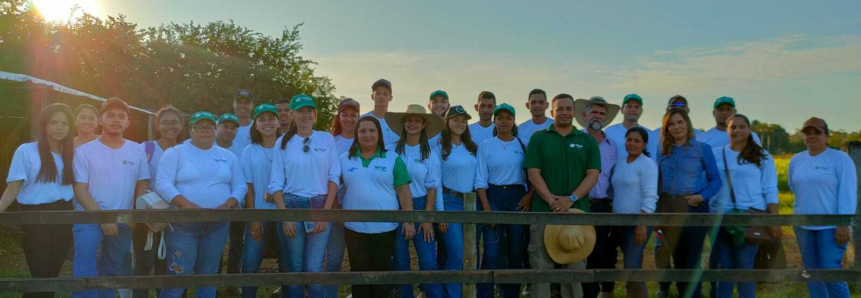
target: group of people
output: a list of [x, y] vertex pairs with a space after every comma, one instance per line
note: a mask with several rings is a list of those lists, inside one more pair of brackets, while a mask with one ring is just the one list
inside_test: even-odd
[[[139, 144], [122, 138], [129, 125], [129, 104], [114, 97], [98, 107], [83, 104], [74, 111], [64, 104], [51, 104], [41, 111], [37, 141], [21, 145], [15, 153], [0, 205], [2, 213], [16, 200], [20, 210], [134, 210], [136, 199], [154, 192], [174, 209], [229, 209], [464, 210], [464, 195], [475, 192], [480, 211], [642, 214], [660, 212], [687, 213], [778, 212], [777, 175], [773, 157], [762, 148], [748, 118], [737, 113], [735, 99], [723, 96], [714, 102], [715, 127], [705, 132], [693, 129], [687, 98], [674, 95], [666, 106], [661, 128], [651, 131], [638, 123], [645, 105], [642, 97], [630, 93], [617, 106], [597, 96], [582, 100], [565, 93], [549, 98], [540, 88], [530, 91], [525, 104], [531, 120], [515, 124], [516, 109], [486, 90], [478, 95], [474, 108], [477, 122], [464, 106], [451, 106], [445, 90], [431, 92], [427, 106], [409, 104], [404, 112], [389, 112], [393, 91], [391, 82], [381, 79], [371, 85], [373, 108], [363, 115], [357, 100], [341, 99], [331, 131], [316, 131], [317, 101], [305, 94], [258, 105], [249, 90], [238, 90], [234, 96], [232, 113], [193, 112], [186, 123], [181, 111], [169, 105], [156, 112], [155, 140]], [[259, 270], [268, 245], [275, 244], [280, 272], [339, 272], [347, 250], [351, 271], [410, 270], [410, 241], [415, 249], [420, 270], [463, 270], [464, 237], [461, 223], [277, 222], [232, 222], [174, 223], [154, 234], [149, 225], [127, 223], [24, 226], [22, 245], [33, 277], [57, 277], [70, 247], [74, 245], [73, 276], [84, 277], [157, 274], [178, 275], [219, 273], [225, 244], [229, 243], [227, 273], [254, 273]], [[622, 251], [624, 269], [642, 269], [645, 246], [653, 232], [658, 236], [656, 258], [661, 268], [692, 269], [699, 268], [706, 235], [712, 242], [713, 269], [752, 269], [757, 245], [746, 241], [737, 228], [618, 226], [595, 226], [591, 242], [555, 226], [485, 224], [478, 227], [482, 269], [616, 268], [617, 251]], [[794, 155], [789, 167], [789, 185], [796, 195], [795, 214], [854, 214], [857, 202], [856, 171], [848, 155], [827, 147], [828, 127], [823, 119], [811, 118], [801, 128], [808, 150]], [[839, 269], [849, 237], [849, 227], [801, 227], [794, 228], [806, 269]], [[561, 284], [562, 297], [612, 297], [614, 283]], [[281, 297], [337, 297], [337, 285], [283, 285]], [[521, 284], [480, 284], [479, 297], [521, 297]], [[847, 283], [808, 283], [811, 297], [849, 297]], [[712, 297], [731, 297], [736, 287], [740, 297], [755, 297], [755, 283], [719, 282]], [[462, 284], [421, 284], [424, 297], [461, 297]], [[394, 287], [385, 285], [352, 285], [352, 297], [388, 297]], [[701, 297], [701, 283], [694, 277], [676, 285], [681, 297]], [[551, 284], [537, 283], [528, 287], [530, 297], [551, 297]], [[646, 283], [626, 283], [627, 296], [648, 297]], [[74, 292], [72, 297], [114, 297], [113, 289]], [[185, 288], [160, 288], [159, 297], [182, 297]], [[397, 297], [414, 297], [413, 285], [395, 285]], [[216, 288], [196, 288], [196, 297], [215, 297]], [[239, 291], [243, 297], [257, 297], [257, 288], [248, 286]], [[781, 227], [768, 227], [768, 234], [780, 239]], [[135, 297], [147, 297], [147, 289], [134, 290]], [[667, 296], [670, 284], [662, 285], [660, 295]], [[30, 293], [26, 297], [49, 296], [54, 293]], [[608, 127], [621, 112], [622, 122]], [[182, 140], [184, 130], [191, 138]]]

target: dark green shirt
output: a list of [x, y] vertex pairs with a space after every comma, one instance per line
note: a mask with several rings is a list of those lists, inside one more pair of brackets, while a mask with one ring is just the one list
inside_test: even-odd
[[[536, 132], [531, 138], [528, 145], [523, 166], [528, 169], [532, 168], [541, 170], [541, 175], [550, 191], [554, 195], [569, 197], [586, 176], [586, 170], [591, 169], [601, 170], [601, 160], [599, 147], [594, 137], [575, 128], [566, 136], [559, 135], [554, 124], [546, 129]], [[536, 191], [532, 201], [532, 212], [551, 212], [548, 204]], [[572, 207], [589, 212], [589, 199], [587, 195], [575, 201]]]

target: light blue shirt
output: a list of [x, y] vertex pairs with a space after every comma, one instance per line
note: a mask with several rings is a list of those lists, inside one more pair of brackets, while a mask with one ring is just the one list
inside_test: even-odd
[[524, 122], [518, 125], [518, 136], [520, 137], [524, 144], [528, 146], [531, 136], [537, 131], [548, 128], [549, 126], [554, 124], [554, 119], [548, 117], [544, 123], [540, 124], [535, 124], [532, 119]]
[[[615, 141], [607, 136], [605, 132], [604, 136], [604, 140], [599, 144], [599, 148], [601, 157], [601, 172], [598, 178], [596, 185], [590, 190], [589, 195], [590, 200], [612, 199], [611, 194], [609, 193], [611, 182], [610, 182], [613, 166], [615, 165], [617, 158], [618, 147]], [[586, 134], [590, 134], [586, 128], [580, 130]]]
[[[816, 156], [811, 156], [807, 150], [795, 155], [790, 161], [788, 172], [790, 188], [795, 194], [794, 214], [855, 214], [858, 201], [857, 196], [857, 175], [854, 163], [850, 157], [843, 152], [829, 148]], [[834, 226], [822, 227], [802, 226], [802, 228], [810, 230], [819, 230], [835, 228]]]
[[238, 160], [230, 151], [217, 146], [204, 150], [192, 144], [181, 144], [167, 150], [161, 158], [156, 177], [156, 189], [159, 195], [169, 202], [181, 195], [189, 201], [205, 209], [214, 209], [227, 202], [230, 197], [234, 198], [241, 202], [247, 191], [247, 185]]
[[[437, 155], [431, 151], [426, 159], [422, 160], [421, 149], [419, 145], [415, 146], [404, 145], [404, 154], [399, 154], [395, 151], [397, 146], [390, 146], [387, 150], [387, 154], [398, 154], [406, 165], [411, 178], [410, 188], [411, 194], [413, 198], [427, 196], [428, 189], [440, 187], [440, 164]], [[414, 206], [414, 210], [424, 210], [424, 206]]]
[[774, 160], [772, 156], [766, 152], [765, 159], [761, 160], [762, 167], [744, 160], [739, 164], [739, 152], [732, 151], [727, 144], [726, 146], [715, 148], [713, 152], [715, 156], [718, 171], [722, 174], [722, 178], [726, 178], [723, 156], [724, 150], [726, 154], [726, 161], [729, 167], [736, 204], [732, 202], [730, 191], [726, 179], [722, 179], [722, 183], [720, 190], [715, 197], [710, 200], [710, 213], [725, 213], [734, 208], [745, 210], [752, 209], [766, 211], [766, 204], [778, 204], [777, 174]]
[[[240, 162], [241, 166], [246, 182], [253, 185], [254, 194], [254, 209], [276, 209], [276, 204], [273, 202], [268, 202], [264, 199], [264, 195], [267, 191], [270, 182], [271, 170], [275, 152], [275, 148], [266, 148], [258, 144], [252, 144], [247, 146], [241, 157]], [[245, 206], [244, 198], [239, 199]]]
[[477, 164], [478, 164], [477, 158], [470, 153], [463, 144], [459, 146], [452, 144], [451, 151], [448, 157], [444, 159], [442, 157], [442, 147], [441, 143], [436, 151], [440, 154], [441, 164], [442, 186], [458, 192], [466, 193], [474, 191]]
[[[707, 131], [702, 133], [697, 136], [697, 140], [709, 144], [713, 148], [720, 148], [726, 146], [730, 144], [730, 140], [729, 136], [726, 131], [721, 131], [714, 127]], [[751, 131], [751, 135], [755, 143], [761, 146], [761, 140], [755, 132]]]
[[468, 127], [471, 137], [471, 138], [476, 145], [481, 145], [485, 141], [494, 137], [493, 132], [495, 125], [493, 122], [489, 127], [483, 127], [477, 122], [470, 125]]
[[487, 189], [490, 184], [502, 186], [503, 185], [522, 185], [526, 186], [526, 178], [524, 173], [523, 162], [525, 155], [525, 151], [521, 145], [522, 143], [517, 139], [507, 142], [503, 141], [496, 136], [480, 144], [477, 154], [477, 160], [478, 164], [476, 173], [475, 186], [476, 189], [481, 188]]
[[[692, 208], [696, 212], [708, 212], [709, 200], [719, 191], [721, 184], [721, 176], [717, 169], [712, 148], [708, 145], [691, 138], [688, 145], [679, 146], [675, 145], [671, 154], [661, 157], [659, 169], [662, 177], [660, 193], [677, 196], [682, 195], [701, 195], [704, 201], [700, 207]], [[705, 171], [707, 180], [700, 179]]]

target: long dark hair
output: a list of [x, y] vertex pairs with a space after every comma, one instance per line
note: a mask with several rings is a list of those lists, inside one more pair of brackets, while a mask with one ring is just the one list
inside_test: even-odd
[[[449, 117], [445, 119], [441, 136], [440, 141], [442, 145], [442, 160], [447, 160], [447, 157], [451, 154], [452, 140], [449, 124], [449, 120], [454, 117]], [[472, 141], [469, 129], [467, 128], [460, 137], [463, 144], [465, 145], [467, 150], [471, 153], [471, 155], [475, 156], [477, 151], [477, 145]]]
[[[526, 146], [525, 145], [519, 137], [518, 132], [518, 128], [516, 124], [517, 123], [513, 123], [512, 128], [512, 134], [514, 138], [518, 141], [525, 155], [526, 150]], [[498, 135], [497, 126], [494, 126], [494, 128], [492, 134], [495, 138]], [[496, 115], [494, 115], [494, 120], [495, 122]]]
[[[161, 125], [160, 121], [165, 115], [172, 114], [176, 116], [180, 122], [180, 133], [177, 137], [176, 142], [181, 143], [184, 139], [184, 134], [188, 132], [184, 129], [182, 112], [175, 107], [171, 105], [165, 105], [156, 112], [156, 121], [159, 122], [159, 126]], [[153, 130], [153, 135], [156, 140], [160, 139], [161, 137], [159, 130]]]
[[679, 108], [672, 108], [666, 112], [663, 118], [661, 132], [661, 142], [662, 147], [661, 154], [663, 156], [672, 154], [673, 148], [674, 138], [670, 135], [668, 125], [669, 127], [669, 122], [672, 117], [677, 114], [683, 117], [687, 125], [688, 134], [687, 135], [687, 144], [690, 144], [690, 140], [695, 138], [695, 134], [694, 130], [693, 125], [689, 117], [687, 112], [683, 109]]
[[[421, 156], [421, 161], [426, 160], [430, 155], [430, 148], [427, 136], [426, 129], [422, 128], [420, 135], [420, 141], [419, 141]], [[405, 125], [405, 120], [402, 129], [401, 137], [398, 142], [395, 150], [397, 154], [401, 155], [405, 153], [406, 139], [407, 133]], [[424, 124], [427, 124], [426, 120]]]
[[[632, 133], [638, 133], [641, 137], [646, 145], [648, 145], [649, 139], [649, 132], [648, 132], [643, 128], [638, 126], [630, 129], [626, 132], [625, 137], [626, 137]], [[651, 155], [648, 151], [646, 146], [643, 149], [642, 155], [643, 154], [648, 157], [651, 157]]]
[[[751, 163], [756, 165], [761, 168], [763, 160], [767, 159], [764, 148], [763, 148], [753, 140], [753, 134], [752, 129], [746, 141], [745, 149], [740, 153], [738, 157], [738, 161], [739, 165], [746, 163]], [[727, 121], [728, 123], [736, 119], [741, 119], [745, 121], [746, 125], [750, 128], [750, 123], [749, 118], [744, 115], [740, 114], [736, 114]]]
[[383, 138], [383, 134], [379, 120], [373, 116], [369, 115], [360, 118], [356, 125], [355, 131], [355, 135], [354, 140], [349, 150], [348, 156], [350, 159], [354, 158], [357, 153], [359, 149], [359, 144], [358, 131], [360, 126], [362, 122], [368, 121], [374, 123], [374, 124], [378, 131], [378, 143], [377, 141], [378, 149], [382, 152], [386, 152], [385, 145]]
[[74, 116], [72, 111], [66, 104], [56, 103], [47, 106], [42, 110], [39, 121], [38, 148], [41, 164], [39, 172], [36, 179], [37, 182], [46, 183], [57, 182], [58, 176], [58, 171], [50, 147], [47, 132], [48, 124], [51, 118], [57, 113], [63, 113], [69, 122], [69, 131], [65, 137], [60, 141], [62, 159], [64, 164], [63, 171], [60, 183], [63, 185], [69, 185], [73, 183], [74, 179], [73, 165], [74, 149], [74, 139], [73, 134], [74, 128]]

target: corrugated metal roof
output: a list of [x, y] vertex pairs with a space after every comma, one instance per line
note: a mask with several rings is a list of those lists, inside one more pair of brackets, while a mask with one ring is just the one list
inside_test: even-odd
[[[20, 82], [29, 82], [50, 87], [55, 91], [76, 96], [85, 97], [102, 102], [106, 101], [107, 99], [83, 92], [49, 81], [33, 77], [26, 75], [0, 71], [0, 80], [4, 80]], [[154, 113], [145, 109], [132, 106], [129, 107], [133, 110], [151, 115], [154, 115]]]

